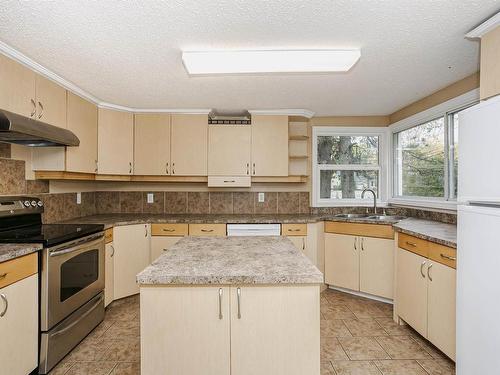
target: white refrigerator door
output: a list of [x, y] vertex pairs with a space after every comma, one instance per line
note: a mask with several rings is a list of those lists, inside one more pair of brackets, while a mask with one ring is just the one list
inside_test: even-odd
[[500, 223], [500, 209], [494, 208], [467, 206], [460, 206], [458, 210], [458, 242], [457, 265], [457, 340], [456, 363], [457, 375], [469, 375], [473, 374], [490, 375], [500, 375]]
[[459, 163], [458, 168], [458, 202], [463, 203], [470, 201], [500, 201], [500, 155], [499, 151], [500, 129], [500, 96], [483, 102], [459, 113], [458, 150]]

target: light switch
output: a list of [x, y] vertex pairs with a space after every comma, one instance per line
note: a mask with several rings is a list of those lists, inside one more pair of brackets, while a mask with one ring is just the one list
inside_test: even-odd
[[154, 203], [154, 194], [152, 193], [147, 193], [147, 203], [150, 204]]
[[76, 202], [78, 205], [81, 204], [81, 193], [77, 193], [76, 196]]
[[265, 202], [265, 193], [261, 192], [259, 193], [258, 194], [258, 202], [261, 203]]

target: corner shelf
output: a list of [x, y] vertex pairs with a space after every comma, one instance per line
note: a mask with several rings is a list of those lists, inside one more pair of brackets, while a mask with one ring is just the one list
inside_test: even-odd
[[310, 138], [308, 136], [304, 135], [293, 135], [289, 137], [290, 142], [291, 141], [306, 141]]

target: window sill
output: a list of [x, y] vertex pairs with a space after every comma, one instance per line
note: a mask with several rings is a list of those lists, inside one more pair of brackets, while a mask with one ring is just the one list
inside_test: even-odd
[[457, 211], [457, 202], [455, 201], [436, 200], [426, 199], [419, 199], [393, 198], [388, 201], [389, 205], [394, 205], [420, 209], [438, 209], [450, 211]]
[[[367, 201], [365, 200], [361, 201], [355, 200], [351, 200], [353, 201], [345, 201], [321, 202], [317, 202], [312, 206], [317, 208], [340, 207], [361, 207], [372, 208], [373, 206], [373, 201]], [[385, 202], [377, 201], [377, 207], [388, 207], [388, 206], [387, 202]]]

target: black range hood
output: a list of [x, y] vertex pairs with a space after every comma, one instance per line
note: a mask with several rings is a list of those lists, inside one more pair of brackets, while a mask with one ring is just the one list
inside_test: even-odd
[[0, 142], [14, 143], [27, 146], [38, 147], [48, 147], [79, 146], [80, 141], [76, 135], [69, 130], [50, 125], [43, 122], [7, 111], [0, 110]]

